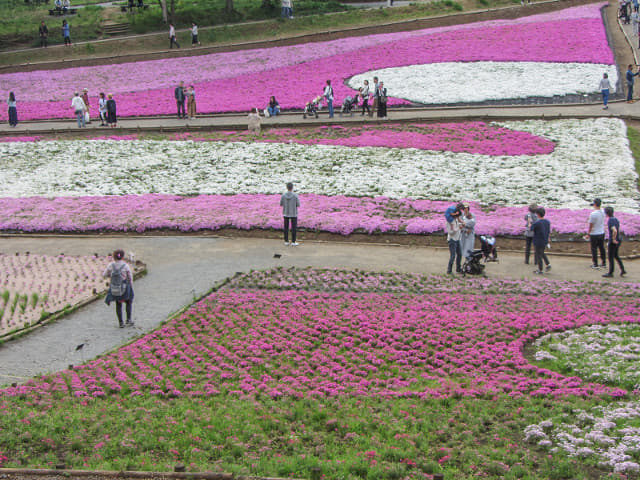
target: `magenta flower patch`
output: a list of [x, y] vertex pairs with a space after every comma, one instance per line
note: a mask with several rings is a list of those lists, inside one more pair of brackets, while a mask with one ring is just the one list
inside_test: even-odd
[[[166, 397], [223, 395], [289, 397], [359, 396], [435, 398], [452, 397], [490, 397], [503, 393], [513, 396], [624, 396], [624, 390], [569, 377], [530, 364], [521, 351], [526, 343], [546, 333], [584, 325], [639, 321], [640, 305], [633, 296], [622, 292], [613, 302], [567, 289], [564, 283], [549, 282], [538, 288], [535, 297], [524, 293], [487, 294], [500, 288], [489, 279], [453, 290], [449, 280], [432, 276], [413, 281], [414, 294], [384, 292], [384, 287], [406, 281], [401, 274], [359, 274], [366, 291], [356, 293], [343, 290], [350, 272], [305, 270], [296, 277], [318, 277], [324, 291], [286, 290], [264, 290], [265, 284], [245, 277], [244, 283], [263, 289], [226, 289], [213, 294], [156, 331], [111, 354], [74, 369], [38, 379], [18, 387], [3, 389], [3, 395], [61, 395], [84, 398], [108, 396], [154, 395]], [[270, 272], [279, 283], [290, 284], [287, 271]], [[265, 280], [260, 271], [254, 280]], [[435, 284], [437, 295], [428, 294]]]

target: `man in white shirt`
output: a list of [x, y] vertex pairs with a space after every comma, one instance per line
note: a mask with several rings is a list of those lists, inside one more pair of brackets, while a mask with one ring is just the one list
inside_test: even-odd
[[447, 220], [446, 224], [447, 238], [450, 254], [447, 270], [447, 274], [452, 274], [452, 269], [455, 258], [456, 266], [456, 272], [458, 273], [462, 272], [461, 265], [461, 246], [460, 242], [461, 234], [461, 224], [459, 219], [461, 214], [460, 205], [451, 214], [451, 221]]
[[77, 117], [78, 128], [85, 128], [85, 116], [86, 106], [83, 100], [79, 95], [79, 92], [76, 91], [72, 100], [71, 107], [74, 111]]
[[334, 100], [333, 91], [331, 84], [331, 80], [327, 80], [326, 85], [324, 89], [323, 95], [325, 98], [327, 103], [329, 114], [329, 118], [333, 118], [334, 116], [333, 101]]
[[[604, 245], [605, 231], [605, 215], [601, 207], [601, 198], [595, 198], [591, 204], [594, 210], [590, 213], [588, 223], [588, 232], [584, 239], [589, 239], [591, 247], [592, 260], [592, 264], [591, 268], [606, 268], [606, 258]], [[598, 267], [598, 250], [600, 253], [602, 264]]]

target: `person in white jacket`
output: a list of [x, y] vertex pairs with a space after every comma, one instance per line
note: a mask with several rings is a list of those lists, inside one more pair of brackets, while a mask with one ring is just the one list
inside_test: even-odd
[[71, 107], [76, 115], [77, 119], [78, 128], [83, 128], [86, 126], [85, 122], [85, 118], [86, 106], [84, 102], [80, 96], [79, 97], [79, 92], [76, 91], [72, 100]]

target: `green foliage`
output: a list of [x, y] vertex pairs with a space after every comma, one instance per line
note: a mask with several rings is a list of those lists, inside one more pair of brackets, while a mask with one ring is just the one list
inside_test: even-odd
[[[635, 127], [628, 125], [627, 128], [627, 134], [629, 141], [630, 148], [632, 152], [635, 162], [636, 173], [640, 174], [640, 131]], [[640, 189], [640, 175], [637, 180], [638, 184], [638, 189]]]

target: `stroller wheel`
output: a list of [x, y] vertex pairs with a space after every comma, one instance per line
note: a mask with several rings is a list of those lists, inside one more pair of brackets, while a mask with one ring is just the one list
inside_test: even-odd
[[305, 114], [303, 114], [303, 119], [306, 119], [307, 117], [307, 115]]

